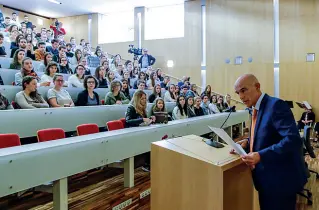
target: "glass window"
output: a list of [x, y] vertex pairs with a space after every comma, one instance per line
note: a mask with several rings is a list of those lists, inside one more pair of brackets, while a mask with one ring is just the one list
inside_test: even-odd
[[163, 39], [184, 37], [184, 4], [179, 4], [177, 5], [165, 6], [161, 7], [147, 8], [145, 12], [145, 40]]
[[98, 26], [98, 43], [100, 44], [111, 43], [123, 42], [134, 41], [134, 11], [132, 10], [133, 11], [115, 13], [113, 14], [101, 14], [99, 15]]

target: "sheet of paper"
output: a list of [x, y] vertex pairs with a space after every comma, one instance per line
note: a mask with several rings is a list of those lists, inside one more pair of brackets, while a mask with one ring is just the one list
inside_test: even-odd
[[243, 148], [238, 144], [234, 142], [231, 138], [223, 129], [219, 128], [212, 127], [208, 126], [211, 130], [223, 140], [235, 150], [237, 154], [242, 155], [247, 155], [247, 154]]

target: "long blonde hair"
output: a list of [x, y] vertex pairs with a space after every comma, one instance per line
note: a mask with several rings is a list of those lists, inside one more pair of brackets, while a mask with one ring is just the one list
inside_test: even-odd
[[132, 100], [131, 99], [131, 104], [135, 109], [137, 113], [144, 117], [148, 116], [146, 114], [147, 103], [144, 105], [141, 104], [141, 99], [144, 94], [146, 97], [146, 93], [145, 92], [141, 90], [137, 90], [134, 94]]

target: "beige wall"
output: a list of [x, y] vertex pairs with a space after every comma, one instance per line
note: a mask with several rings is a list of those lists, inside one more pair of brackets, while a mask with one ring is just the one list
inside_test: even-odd
[[86, 40], [87, 42], [88, 38], [88, 15], [82, 15], [78, 16], [73, 16], [69, 17], [59, 18], [59, 21], [63, 23], [63, 26], [66, 31], [66, 34], [65, 39], [67, 42], [69, 41], [71, 37], [75, 37], [78, 44], [82, 38]]
[[[319, 41], [318, 43], [319, 30], [316, 26], [319, 18], [319, 2], [315, 0], [309, 0], [305, 1], [301, 0], [284, 0], [280, 2], [280, 96], [288, 100], [299, 101], [308, 101], [313, 107], [318, 119], [319, 113], [319, 91], [318, 87], [319, 71], [319, 65], [317, 57], [314, 63], [306, 63], [306, 53], [316, 53], [316, 57], [319, 55]], [[294, 112], [296, 116], [300, 117], [303, 110], [295, 105]]]
[[[24, 15], [28, 15], [29, 19], [33, 24], [34, 25], [36, 25], [38, 29], [42, 27], [50, 28], [49, 27], [52, 21], [50, 19], [44, 18], [37, 16], [22, 12], [18, 11], [15, 11], [11, 9], [3, 7], [3, 5], [0, 5], [0, 9], [1, 9], [4, 16], [4, 17], [8, 16], [11, 17], [12, 12], [17, 12], [19, 17], [19, 22], [22, 22], [24, 19]], [[40, 26], [38, 23], [38, 19], [44, 20], [43, 21], [43, 26]]]
[[[206, 8], [207, 20], [207, 83], [212, 85], [213, 90], [223, 94], [228, 93], [235, 99], [240, 99], [234, 92], [233, 84], [239, 76], [245, 73], [253, 73], [258, 77], [261, 83], [263, 91], [273, 96], [274, 89], [273, 74], [273, 9], [272, 1], [266, 0], [208, 0]], [[243, 65], [234, 65], [234, 60], [236, 56], [243, 56]], [[249, 64], [248, 60], [249, 56], [253, 58], [253, 62]], [[226, 65], [225, 59], [230, 59], [231, 63]]]

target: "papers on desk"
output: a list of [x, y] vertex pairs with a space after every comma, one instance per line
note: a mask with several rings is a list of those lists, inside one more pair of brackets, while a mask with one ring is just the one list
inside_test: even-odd
[[247, 154], [243, 148], [238, 144], [234, 142], [231, 138], [223, 129], [219, 128], [212, 127], [208, 126], [211, 130], [223, 140], [230, 146], [234, 149], [237, 154], [242, 155], [247, 155]]

